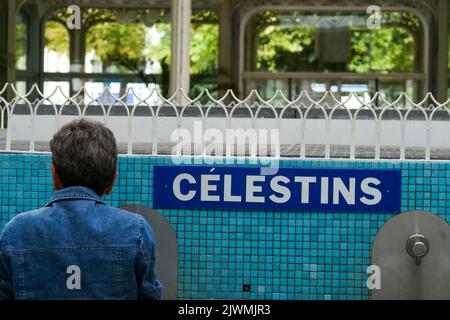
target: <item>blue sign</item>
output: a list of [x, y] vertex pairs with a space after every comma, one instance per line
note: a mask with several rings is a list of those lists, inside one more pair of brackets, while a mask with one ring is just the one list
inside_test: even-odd
[[320, 169], [280, 168], [275, 175], [263, 175], [261, 169], [256, 167], [229, 167], [221, 166], [215, 167], [193, 166], [154, 166], [153, 207], [159, 209], [228, 209], [282, 211], [308, 211], [357, 212], [369, 212], [392, 213], [400, 212], [401, 202], [401, 170], [334, 169]]

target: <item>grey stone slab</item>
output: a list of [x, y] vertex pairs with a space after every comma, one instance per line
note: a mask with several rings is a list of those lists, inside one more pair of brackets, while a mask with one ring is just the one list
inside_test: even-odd
[[[350, 159], [350, 145], [330, 145], [330, 159]], [[309, 144], [305, 146], [306, 158], [325, 158], [325, 145], [321, 144]], [[300, 144], [294, 144], [290, 145], [282, 144], [280, 148], [281, 157], [292, 158], [299, 158], [301, 154], [301, 148]], [[380, 146], [380, 159], [393, 160], [400, 158], [400, 146]], [[355, 146], [355, 157], [358, 159], [375, 159], [375, 146]], [[426, 152], [425, 147], [405, 147], [405, 159], [418, 160], [425, 159]], [[152, 143], [133, 143], [133, 154], [140, 155], [152, 155], [153, 147]], [[431, 150], [431, 160], [450, 160], [450, 148], [439, 148], [433, 147]], [[25, 152], [30, 150], [30, 145], [29, 141], [12, 141], [11, 150], [16, 151]], [[175, 144], [157, 144], [157, 151], [158, 155], [173, 155]], [[238, 145], [232, 150], [232, 154], [242, 156], [250, 156], [250, 150], [249, 145]], [[34, 150], [40, 152], [50, 152], [49, 142], [36, 141]], [[6, 150], [6, 130], [0, 130], [0, 151]], [[274, 157], [274, 151], [266, 148], [258, 148], [258, 155]], [[128, 143], [118, 143], [119, 154], [127, 154], [128, 150]], [[194, 150], [194, 155], [201, 155], [201, 146], [197, 145], [192, 145], [190, 150]], [[218, 156], [226, 156], [226, 146], [222, 146], [222, 154], [219, 154], [217, 150], [213, 155]], [[188, 151], [182, 154], [186, 155], [192, 154]]]

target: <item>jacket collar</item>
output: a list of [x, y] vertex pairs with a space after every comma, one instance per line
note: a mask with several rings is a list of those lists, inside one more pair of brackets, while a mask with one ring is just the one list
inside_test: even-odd
[[85, 200], [94, 201], [102, 204], [106, 204], [105, 203], [102, 198], [98, 196], [96, 192], [88, 188], [80, 186], [71, 187], [56, 191], [53, 196], [51, 200], [44, 206], [46, 207], [51, 206], [54, 202], [66, 200]]

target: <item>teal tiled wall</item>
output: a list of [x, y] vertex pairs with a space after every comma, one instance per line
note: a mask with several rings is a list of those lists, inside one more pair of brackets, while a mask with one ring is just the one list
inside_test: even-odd
[[[393, 214], [380, 213], [280, 212], [268, 211], [196, 210], [160, 210], [177, 232], [179, 244], [178, 297], [190, 299], [208, 299], [212, 298], [239, 299], [369, 299], [370, 293], [365, 286], [367, 276], [366, 269], [370, 264], [370, 254], [371, 244], [379, 229]], [[425, 163], [421, 162], [366, 162], [303, 160], [281, 160], [280, 167], [319, 168], [397, 168], [402, 170], [402, 211], [421, 210], [433, 212], [449, 221], [450, 215], [446, 214], [450, 208], [450, 163], [444, 162]], [[50, 155], [0, 154], [1, 224], [2, 228], [15, 214], [41, 207], [51, 197], [52, 189], [50, 168], [51, 160]], [[152, 191], [156, 182], [152, 181], [152, 169], [154, 165], [171, 165], [171, 158], [139, 157], [121, 157], [119, 161], [119, 174], [117, 184], [112, 195], [106, 198], [107, 202], [115, 207], [136, 204], [152, 207]]]

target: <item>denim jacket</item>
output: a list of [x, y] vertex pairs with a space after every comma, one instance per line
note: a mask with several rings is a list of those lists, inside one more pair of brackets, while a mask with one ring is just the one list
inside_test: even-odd
[[155, 245], [152, 228], [141, 216], [108, 206], [102, 200], [94, 191], [83, 187], [72, 187], [55, 192], [52, 200], [43, 208], [18, 215], [5, 226], [0, 238], [0, 299], [54, 300], [67, 299], [83, 300], [88, 299], [161, 299], [162, 286], [155, 276], [154, 270], [155, 260]]

